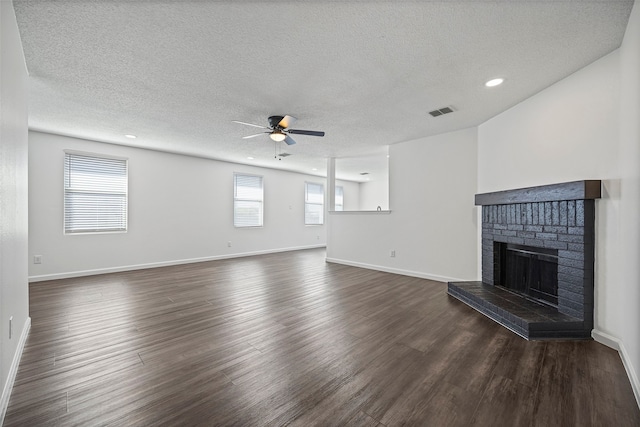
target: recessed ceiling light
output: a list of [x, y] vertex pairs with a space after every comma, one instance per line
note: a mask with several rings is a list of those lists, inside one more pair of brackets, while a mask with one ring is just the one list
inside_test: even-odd
[[250, 157], [247, 157], [248, 160], [254, 160], [254, 157], [248, 156]]
[[123, 135], [127, 138], [131, 139], [135, 139], [138, 137], [135, 135], [129, 134], [125, 134], [127, 135]]
[[316, 168], [312, 168], [312, 171], [316, 171], [319, 169]]
[[485, 86], [490, 87], [494, 87], [499, 85], [503, 83], [505, 79], [501, 78], [496, 78], [491, 80], [490, 80], [485, 83]]

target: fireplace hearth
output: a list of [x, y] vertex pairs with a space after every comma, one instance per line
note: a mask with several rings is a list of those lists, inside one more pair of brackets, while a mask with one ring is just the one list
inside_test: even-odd
[[482, 282], [449, 282], [448, 293], [527, 339], [566, 338], [590, 339], [593, 323], [595, 199], [600, 198], [601, 181], [588, 180], [488, 193], [476, 195], [476, 205], [482, 206]]

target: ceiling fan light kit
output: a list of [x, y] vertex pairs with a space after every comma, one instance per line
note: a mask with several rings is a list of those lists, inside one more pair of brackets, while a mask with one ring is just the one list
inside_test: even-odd
[[290, 126], [298, 120], [295, 117], [287, 115], [283, 116], [272, 116], [268, 117], [269, 127], [235, 120], [231, 122], [269, 130], [267, 132], [263, 132], [256, 134], [244, 136], [243, 139], [253, 138], [267, 133], [273, 141], [279, 142], [283, 141], [288, 145], [292, 145], [296, 143], [288, 134], [295, 134], [311, 136], [317, 136], [321, 137], [325, 135], [325, 132], [321, 131], [315, 131], [295, 129], [289, 129]]
[[286, 135], [280, 131], [279, 130], [275, 130], [269, 134], [270, 138], [274, 141], [279, 142], [283, 141], [286, 139]]

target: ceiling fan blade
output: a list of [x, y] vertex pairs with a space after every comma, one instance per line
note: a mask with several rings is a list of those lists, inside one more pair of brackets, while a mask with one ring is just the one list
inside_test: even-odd
[[290, 129], [286, 132], [293, 134], [297, 134], [315, 136], [319, 136], [321, 137], [325, 135], [325, 131], [316, 131], [304, 130], [294, 129]]
[[284, 140], [284, 141], [287, 145], [291, 145], [296, 144], [295, 140], [293, 140], [290, 136], [289, 138], [288, 134]]
[[232, 120], [232, 122], [245, 125], [251, 126], [259, 128], [267, 129], [271, 129], [269, 128], [261, 125], [251, 124], [253, 123], [248, 123], [240, 121]]
[[295, 117], [287, 115], [286, 114], [278, 124], [279, 127], [283, 128], [287, 128], [297, 121], [297, 119]]
[[248, 136], [244, 136], [241, 138], [246, 139], [252, 138], [266, 134], [270, 133], [268, 132], [261, 132], [261, 133], [249, 135]]

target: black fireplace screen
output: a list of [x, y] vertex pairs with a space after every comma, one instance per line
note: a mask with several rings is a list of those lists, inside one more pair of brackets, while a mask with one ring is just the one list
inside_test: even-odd
[[500, 279], [496, 284], [535, 300], [558, 307], [558, 250], [519, 245], [495, 242], [496, 247], [494, 253], [497, 259], [494, 265], [496, 269], [494, 277]]

